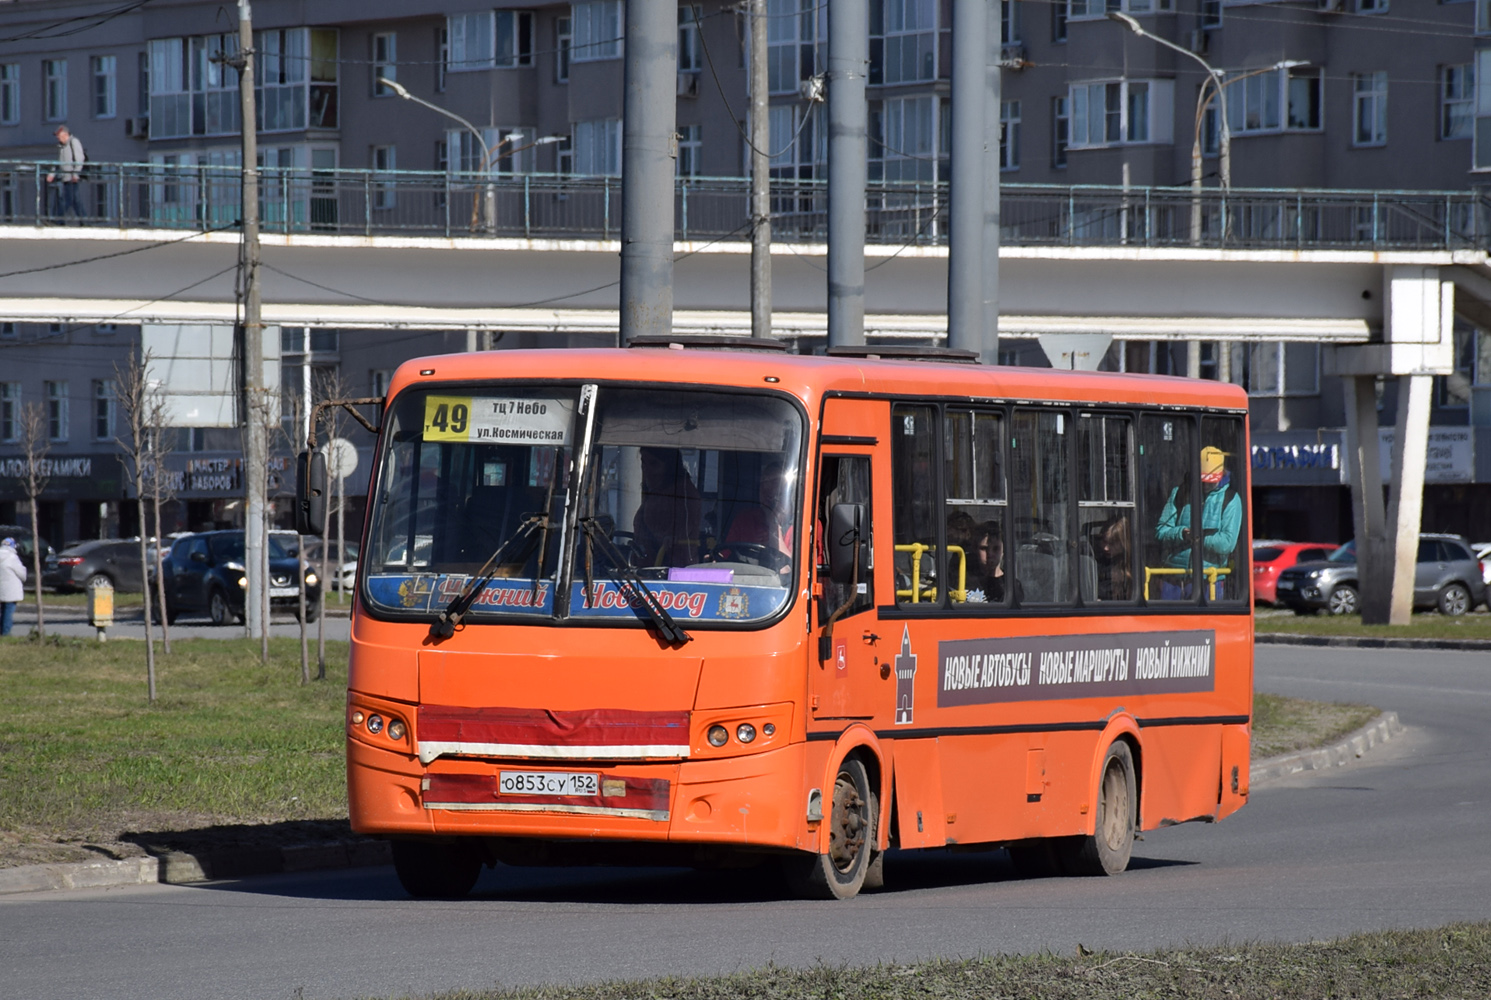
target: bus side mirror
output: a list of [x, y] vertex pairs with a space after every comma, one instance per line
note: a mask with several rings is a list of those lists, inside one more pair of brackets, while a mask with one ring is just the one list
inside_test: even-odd
[[856, 553], [858, 553], [858, 568], [862, 578], [869, 563], [869, 544], [863, 527], [866, 519], [866, 510], [863, 504], [842, 503], [833, 505], [830, 513], [827, 552], [831, 580], [838, 585], [856, 583]]
[[297, 464], [295, 519], [297, 533], [324, 536], [327, 517], [327, 475], [325, 455], [319, 451], [305, 451], [298, 456]]

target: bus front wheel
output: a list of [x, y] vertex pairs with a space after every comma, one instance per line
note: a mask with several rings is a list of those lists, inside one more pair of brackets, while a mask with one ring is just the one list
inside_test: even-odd
[[1104, 759], [1098, 793], [1094, 835], [1073, 838], [1065, 844], [1062, 868], [1071, 875], [1114, 875], [1126, 870], [1130, 861], [1136, 823], [1137, 805], [1135, 771], [1131, 749], [1125, 741], [1117, 740], [1110, 746]]
[[459, 842], [396, 840], [391, 844], [393, 862], [398, 879], [409, 896], [419, 899], [432, 898], [461, 898], [468, 894], [480, 874], [482, 859], [473, 846]]
[[876, 842], [875, 829], [877, 796], [871, 788], [866, 768], [859, 759], [849, 758], [840, 764], [835, 782], [829, 816], [829, 851], [822, 855], [793, 856], [784, 862], [788, 880], [795, 894], [802, 898], [823, 899], [847, 899], [856, 895], [865, 884]]

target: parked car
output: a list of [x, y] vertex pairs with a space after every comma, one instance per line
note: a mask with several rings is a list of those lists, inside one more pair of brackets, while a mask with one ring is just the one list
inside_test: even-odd
[[[184, 536], [174, 543], [165, 562], [168, 622], [180, 615], [205, 615], [220, 626], [243, 620], [247, 580], [245, 574], [245, 536], [243, 530], [222, 530]], [[270, 595], [272, 609], [299, 614], [299, 586], [295, 574], [305, 572], [308, 620], [315, 620], [320, 581], [314, 570], [304, 566], [300, 559], [287, 553], [272, 534], [269, 540]]]
[[[1486, 599], [1487, 592], [1480, 563], [1471, 553], [1463, 536], [1440, 534], [1421, 534], [1415, 572], [1413, 602], [1415, 607], [1437, 607], [1442, 614], [1456, 616], [1464, 614]], [[1314, 614], [1323, 608], [1336, 616], [1359, 612], [1359, 592], [1355, 541], [1338, 548], [1325, 562], [1295, 566], [1280, 573], [1276, 588], [1278, 599], [1299, 614]]]
[[[329, 539], [326, 546], [328, 553], [328, 583], [332, 590], [351, 590], [355, 585], [359, 548], [360, 542], [349, 539], [340, 553], [336, 542]], [[310, 558], [313, 565], [319, 567], [321, 562], [322, 540], [313, 536], [307, 536], [307, 551], [311, 553]]]
[[1276, 587], [1279, 575], [1283, 570], [1298, 564], [1323, 561], [1340, 546], [1333, 543], [1307, 543], [1269, 540], [1265, 541], [1255, 541], [1252, 548], [1253, 568], [1253, 596], [1255, 602], [1272, 604], [1276, 602]]
[[1491, 542], [1473, 543], [1474, 552], [1480, 562], [1483, 582], [1491, 589]]
[[141, 591], [141, 561], [139, 540], [88, 540], [69, 547], [57, 556], [55, 568], [43, 572], [43, 586], [62, 592], [85, 590], [106, 580], [114, 590], [136, 592]]
[[[33, 548], [32, 535], [29, 527], [13, 525], [0, 525], [0, 538], [10, 537], [16, 540], [17, 550], [29, 574], [32, 567]], [[48, 574], [56, 571], [56, 553], [50, 545], [43, 540], [41, 552], [43, 585]]]

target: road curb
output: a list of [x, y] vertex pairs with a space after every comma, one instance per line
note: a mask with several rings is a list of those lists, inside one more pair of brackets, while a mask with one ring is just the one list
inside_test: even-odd
[[1404, 638], [1302, 635], [1287, 633], [1255, 633], [1255, 643], [1269, 644], [1348, 648], [1427, 650], [1491, 651], [1491, 640], [1457, 639], [1414, 639]]
[[1377, 719], [1352, 733], [1339, 742], [1328, 747], [1281, 755], [1253, 763], [1250, 769], [1250, 784], [1280, 778], [1307, 770], [1322, 770], [1340, 766], [1364, 755], [1370, 748], [1390, 740], [1404, 731], [1396, 712], [1381, 713]]
[[391, 849], [387, 841], [356, 839], [329, 843], [317, 843], [268, 848], [229, 849], [198, 854], [171, 852], [161, 855], [115, 860], [62, 864], [37, 865], [0, 869], [0, 895], [56, 889], [104, 888], [155, 883], [178, 884], [287, 873], [385, 865], [391, 863]]

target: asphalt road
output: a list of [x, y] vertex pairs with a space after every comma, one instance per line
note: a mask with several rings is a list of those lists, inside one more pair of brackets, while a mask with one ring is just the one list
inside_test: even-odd
[[1487, 735], [1491, 730], [1491, 661], [1482, 654], [1343, 650], [1260, 646], [1257, 673], [1259, 689], [1326, 700], [1362, 701], [1397, 710], [1410, 732], [1345, 768], [1295, 777], [1254, 791], [1250, 806], [1222, 824], [1147, 832], [1130, 871], [1113, 879], [1018, 879], [1001, 854], [894, 856], [886, 863], [887, 891], [840, 904], [783, 900], [759, 876], [685, 871], [500, 869], [486, 874], [471, 900], [420, 904], [405, 898], [389, 869], [288, 876], [190, 887], [164, 886], [48, 893], [0, 899], [0, 994], [11, 996], [154, 998], [243, 997], [392, 997], [458, 988], [727, 972], [765, 965], [854, 964], [1074, 948], [1135, 949], [1218, 941], [1320, 939], [1359, 930], [1491, 919], [1491, 860], [1485, 848], [1491, 823]]

